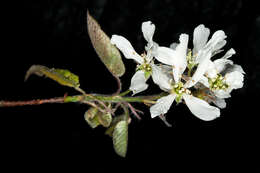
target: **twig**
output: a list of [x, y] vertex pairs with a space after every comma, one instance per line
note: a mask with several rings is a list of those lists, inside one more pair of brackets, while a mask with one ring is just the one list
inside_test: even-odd
[[161, 115], [159, 116], [162, 121], [164, 122], [167, 127], [171, 127], [173, 126], [169, 123], [167, 121], [164, 115]]
[[137, 118], [140, 120], [141, 120], [141, 118], [137, 112], [144, 114], [143, 113], [143, 112], [134, 108], [130, 103], [125, 103], [129, 108], [131, 111], [135, 116]]
[[109, 113], [113, 114], [113, 112], [110, 108], [105, 105], [105, 103], [99, 100], [96, 100], [98, 104], [99, 103], [102, 107], [103, 106], [107, 113]]
[[48, 99], [38, 99], [26, 101], [0, 101], [0, 107], [13, 107], [18, 106], [35, 105], [39, 105], [49, 103], [69, 103], [71, 102], [84, 103], [88, 104], [93, 101], [98, 101], [111, 103], [136, 102], [143, 103], [148, 101], [149, 102], [148, 100], [153, 101], [158, 99], [165, 95], [165, 93], [163, 93], [156, 95], [144, 96], [126, 97], [103, 95], [94, 94], [78, 95], [61, 97], [57, 97]]
[[112, 94], [112, 96], [119, 95], [119, 93], [120, 93], [122, 88], [121, 87], [121, 82], [119, 78], [120, 77], [118, 77], [114, 75], [113, 75], [117, 82], [118, 87], [116, 92]]
[[115, 115], [115, 113], [118, 108], [122, 103], [120, 102], [118, 103], [117, 103], [115, 107], [114, 107], [112, 111], [112, 115]]
[[18, 106], [35, 105], [39, 105], [49, 103], [64, 103], [65, 98], [63, 97], [57, 97], [59, 98], [43, 99], [39, 99], [27, 101], [0, 101], [0, 107], [14, 107]]

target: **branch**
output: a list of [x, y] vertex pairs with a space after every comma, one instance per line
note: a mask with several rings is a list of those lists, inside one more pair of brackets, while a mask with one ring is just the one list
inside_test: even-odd
[[39, 105], [49, 103], [64, 103], [65, 97], [56, 97], [58, 98], [44, 99], [39, 99], [27, 101], [0, 101], [0, 107], [14, 107], [18, 106], [35, 105]]
[[0, 101], [0, 107], [15, 107], [20, 106], [35, 105], [39, 105], [49, 103], [69, 103], [71, 102], [76, 103], [89, 104], [89, 102], [94, 101], [108, 102], [109, 103], [131, 102], [148, 103], [146, 102], [154, 103], [154, 101], [160, 98], [166, 94], [162, 93], [157, 95], [143, 96], [125, 97], [118, 96], [120, 95], [115, 96], [105, 95], [92, 94], [82, 95], [69, 96], [59, 97], [47, 99], [40, 99], [25, 101]]

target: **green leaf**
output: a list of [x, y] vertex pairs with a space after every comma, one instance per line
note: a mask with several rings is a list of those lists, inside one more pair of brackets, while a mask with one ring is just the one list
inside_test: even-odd
[[30, 75], [35, 74], [39, 76], [43, 76], [44, 75], [49, 78], [57, 82], [62, 85], [75, 88], [77, 90], [83, 93], [86, 93], [78, 87], [80, 86], [79, 82], [79, 77], [68, 70], [62, 69], [49, 68], [41, 65], [32, 65], [27, 72], [25, 78], [25, 82], [29, 77]]
[[115, 151], [119, 156], [124, 157], [126, 156], [128, 140], [128, 122], [125, 120], [121, 121], [119, 121], [116, 125], [113, 132], [113, 143]]
[[88, 33], [90, 38], [93, 46], [96, 52], [101, 60], [112, 74], [119, 77], [123, 75], [125, 72], [125, 67], [121, 58], [120, 52], [118, 50], [115, 46], [111, 44], [110, 39], [101, 28], [100, 26], [94, 18], [87, 11], [87, 15]]
[[86, 121], [90, 126], [91, 128], [95, 128], [99, 125], [100, 125], [99, 121], [97, 116], [96, 116], [98, 112], [98, 109], [93, 107], [90, 108], [85, 112], [84, 117]]
[[113, 119], [112, 120], [112, 115], [109, 113], [104, 113], [100, 112], [97, 108], [92, 107], [90, 108], [85, 112], [84, 117], [88, 124], [93, 128], [98, 127], [96, 126], [101, 125], [105, 127], [109, 127]]
[[113, 132], [115, 128], [115, 127], [119, 121], [127, 120], [126, 119], [126, 115], [125, 114], [121, 114], [123, 115], [115, 116], [110, 124], [110, 125], [105, 132], [105, 134], [111, 137], [113, 137]]
[[100, 124], [101, 124], [105, 127], [109, 127], [112, 121], [112, 115], [109, 113], [102, 113], [100, 112], [97, 116]]
[[81, 85], [79, 83], [79, 77], [76, 75], [72, 73], [68, 70], [60, 69], [53, 69], [53, 73], [54, 72], [60, 75], [66, 79], [66, 80], [70, 81], [70, 84], [71, 82], [73, 86], [77, 86]]
[[106, 129], [105, 134], [111, 137], [113, 137], [113, 132], [116, 124], [112, 125]]

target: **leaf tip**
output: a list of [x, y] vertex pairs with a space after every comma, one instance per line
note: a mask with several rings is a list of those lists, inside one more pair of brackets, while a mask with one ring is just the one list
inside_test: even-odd
[[40, 68], [41, 69], [44, 67], [40, 65], [32, 65], [27, 71], [25, 76], [24, 81], [28, 81], [27, 80], [32, 74], [36, 74], [36, 75], [40, 76], [44, 75], [40, 72]]

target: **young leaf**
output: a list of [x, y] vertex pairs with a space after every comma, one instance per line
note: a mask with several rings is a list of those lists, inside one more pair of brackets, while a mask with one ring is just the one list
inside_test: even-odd
[[91, 128], [95, 128], [99, 125], [100, 125], [99, 121], [96, 115], [97, 115], [98, 111], [98, 109], [93, 107], [90, 108], [85, 112], [84, 117], [86, 121], [90, 126]]
[[115, 127], [119, 121], [122, 121], [126, 119], [126, 115], [125, 114], [121, 114], [123, 115], [115, 116], [110, 124], [110, 125], [105, 132], [105, 134], [111, 137], [113, 137], [113, 132], [115, 128]]
[[111, 44], [110, 39], [104, 32], [101, 28], [100, 26], [94, 18], [87, 11], [87, 17], [88, 33], [91, 40], [93, 46], [96, 52], [101, 60], [112, 74], [118, 77], [122, 76], [125, 72], [125, 67], [121, 58], [120, 52], [118, 50], [115, 46]]
[[57, 82], [62, 85], [75, 88], [77, 90], [83, 93], [85, 92], [78, 87], [80, 86], [79, 81], [79, 77], [76, 75], [70, 72], [69, 70], [49, 68], [41, 65], [32, 65], [27, 72], [25, 78], [25, 82], [29, 77], [30, 75], [35, 74], [39, 76], [43, 76], [44, 75], [49, 78]]
[[105, 127], [109, 127], [112, 121], [112, 115], [109, 113], [102, 113], [100, 112], [97, 116], [100, 124], [101, 124]]
[[115, 151], [119, 156], [124, 157], [126, 156], [127, 149], [128, 137], [128, 122], [125, 120], [121, 121], [119, 121], [116, 125], [113, 132], [113, 143]]

